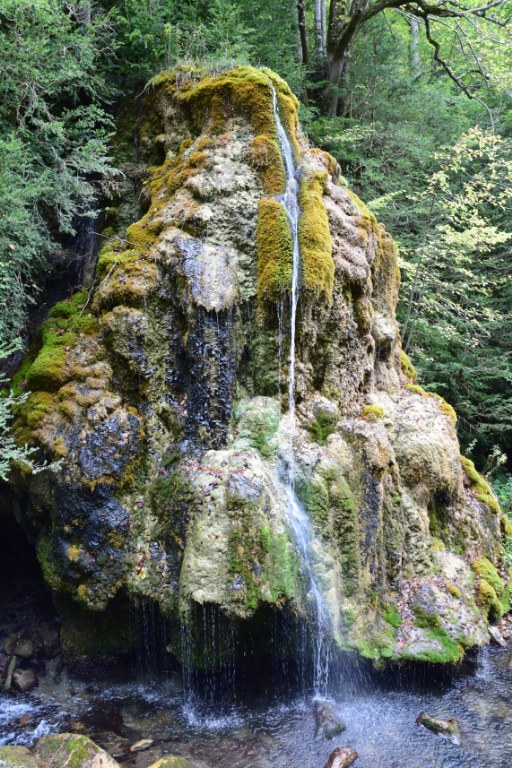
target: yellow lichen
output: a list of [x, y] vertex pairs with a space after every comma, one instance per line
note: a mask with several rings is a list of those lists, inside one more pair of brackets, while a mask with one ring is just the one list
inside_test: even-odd
[[461, 455], [461, 463], [469, 482], [472, 491], [479, 500], [497, 514], [501, 512], [500, 506], [490, 486], [487, 482], [478, 472], [475, 467], [473, 462], [465, 457]]
[[414, 383], [406, 384], [406, 389], [427, 398], [433, 398], [437, 403], [441, 412], [448, 417], [453, 425], [456, 425], [457, 421], [457, 416], [455, 411], [451, 405], [444, 400], [441, 396], [436, 393], [426, 391], [419, 385]]
[[82, 551], [81, 547], [77, 545], [70, 545], [67, 549], [67, 555], [69, 560], [73, 562], [77, 562], [79, 558]]
[[298, 103], [285, 82], [268, 69], [258, 69], [248, 66], [240, 66], [225, 73], [203, 77], [195, 84], [185, 90], [174, 89], [175, 98], [190, 108], [194, 119], [201, 129], [208, 123], [208, 133], [213, 134], [225, 131], [227, 120], [240, 116], [249, 121], [256, 135], [261, 134], [273, 135], [275, 131], [271, 89], [271, 82], [278, 95], [283, 122], [291, 129], [294, 118], [288, 113], [297, 111]]
[[46, 392], [33, 392], [28, 397], [19, 410], [19, 415], [25, 422], [31, 430], [38, 429], [44, 422], [46, 416], [52, 409], [54, 405], [54, 396]]
[[407, 378], [410, 383], [415, 383], [417, 380], [417, 372], [409, 357], [405, 351], [402, 348], [400, 351], [400, 366], [403, 374]]
[[363, 227], [369, 232], [371, 231], [377, 233], [379, 229], [379, 225], [375, 216], [354, 192], [347, 188], [347, 193], [354, 204], [362, 220]]
[[272, 301], [290, 288], [292, 269], [293, 246], [292, 235], [288, 218], [285, 208], [281, 203], [271, 198], [262, 198], [259, 204], [257, 234], [258, 264], [258, 297], [260, 301]]
[[383, 407], [373, 404], [371, 405], [366, 405], [363, 410], [362, 414], [362, 418], [370, 422], [374, 422], [383, 418], [385, 414], [384, 408]]
[[249, 161], [254, 168], [259, 171], [265, 192], [269, 195], [276, 195], [284, 192], [285, 188], [285, 173], [283, 160], [276, 140], [267, 135], [260, 135], [255, 137], [250, 146], [248, 152], [248, 157]]
[[334, 264], [332, 256], [332, 243], [327, 212], [323, 200], [323, 190], [327, 172], [320, 173], [316, 172], [310, 176], [303, 178], [299, 193], [299, 203], [301, 211], [298, 227], [298, 232], [304, 287], [317, 295], [323, 294], [331, 301], [334, 281]]

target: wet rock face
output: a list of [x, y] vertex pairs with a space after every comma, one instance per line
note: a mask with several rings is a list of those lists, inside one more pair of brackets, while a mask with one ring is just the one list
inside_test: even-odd
[[[19, 441], [38, 445], [47, 457], [60, 463], [35, 477], [14, 477], [19, 498], [19, 517], [36, 546], [44, 577], [66, 608], [63, 629], [73, 621], [73, 604], [81, 615], [108, 617], [115, 602], [154, 601], [166, 617], [188, 620], [200, 605], [214, 606], [230, 618], [249, 619], [265, 604], [303, 616], [308, 609], [297, 549], [290, 532], [284, 476], [290, 462], [291, 423], [286, 411], [289, 347], [290, 230], [280, 196], [284, 189], [284, 171], [276, 135], [271, 82], [299, 169], [301, 277], [296, 350], [297, 422], [293, 431], [298, 494], [314, 525], [314, 563], [329, 607], [333, 636], [340, 646], [353, 648], [373, 659], [405, 657], [437, 661], [457, 661], [467, 646], [486, 641], [487, 616], [504, 612], [510, 598], [498, 558], [502, 519], [488, 488], [467, 462], [461, 465], [453, 412], [446, 403], [415, 385], [413, 368], [401, 352], [395, 312], [399, 282], [395, 244], [368, 209], [339, 181], [340, 171], [332, 157], [308, 147], [298, 125], [297, 103], [285, 83], [270, 71], [241, 68], [213, 77], [177, 70], [156, 77], [133, 121], [139, 138], [138, 156], [122, 168], [126, 178], [140, 184], [145, 213], [126, 228], [130, 191], [109, 214], [110, 238], [99, 257], [95, 289], [55, 306], [41, 330], [40, 346], [24, 362], [16, 381], [31, 392], [15, 426]], [[491, 569], [467, 565], [483, 555]]]

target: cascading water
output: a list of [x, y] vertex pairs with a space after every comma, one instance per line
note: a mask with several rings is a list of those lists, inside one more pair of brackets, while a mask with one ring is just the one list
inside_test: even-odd
[[290, 429], [290, 445], [289, 458], [286, 476], [286, 490], [290, 523], [299, 551], [302, 565], [309, 582], [309, 596], [312, 603], [315, 624], [314, 641], [314, 694], [325, 694], [329, 675], [330, 653], [329, 633], [330, 627], [330, 616], [314, 565], [313, 534], [311, 523], [295, 492], [296, 467], [294, 448], [295, 416], [295, 354], [296, 322], [299, 287], [300, 252], [298, 230], [300, 211], [298, 196], [297, 170], [294, 163], [292, 147], [280, 117], [277, 95], [272, 82], [273, 110], [276, 124], [278, 140], [285, 168], [286, 182], [286, 189], [282, 198], [291, 228], [293, 246], [291, 291], [290, 296], [290, 354], [288, 392], [288, 398]]

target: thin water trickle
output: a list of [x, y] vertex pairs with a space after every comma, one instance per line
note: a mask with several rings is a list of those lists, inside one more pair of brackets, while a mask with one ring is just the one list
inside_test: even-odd
[[[300, 250], [298, 228], [300, 209], [298, 197], [298, 174], [294, 161], [291, 143], [281, 120], [276, 90], [271, 82], [273, 101], [273, 108], [279, 145], [284, 162], [286, 178], [286, 188], [282, 199], [288, 218], [292, 235], [293, 248], [292, 259], [292, 274], [290, 296], [290, 351], [288, 393], [288, 402], [290, 425], [290, 445], [289, 458], [286, 474], [286, 490], [290, 523], [299, 551], [303, 568], [309, 582], [309, 594], [312, 602], [314, 623], [314, 693], [325, 695], [329, 676], [330, 654], [329, 632], [330, 628], [330, 616], [314, 565], [313, 540], [313, 533], [310, 519], [297, 497], [295, 489], [296, 467], [294, 448], [294, 439], [296, 415], [295, 390], [297, 308], [299, 294]], [[279, 342], [281, 355], [281, 321], [282, 313], [278, 312], [280, 337]]]

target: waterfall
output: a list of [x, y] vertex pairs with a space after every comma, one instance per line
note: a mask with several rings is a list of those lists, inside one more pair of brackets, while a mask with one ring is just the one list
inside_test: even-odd
[[285, 168], [286, 186], [282, 199], [289, 221], [293, 240], [292, 275], [290, 297], [290, 354], [288, 392], [288, 401], [290, 425], [290, 457], [286, 475], [286, 491], [288, 503], [289, 520], [299, 552], [302, 566], [309, 583], [309, 596], [312, 603], [314, 623], [314, 689], [316, 694], [325, 694], [329, 676], [330, 650], [329, 638], [330, 616], [314, 565], [313, 533], [310, 519], [297, 497], [295, 489], [296, 467], [294, 448], [295, 417], [295, 370], [296, 354], [295, 350], [297, 309], [299, 286], [300, 252], [298, 232], [298, 224], [300, 213], [297, 176], [291, 144], [280, 117], [277, 95], [272, 83], [273, 110], [276, 124], [278, 141]]

